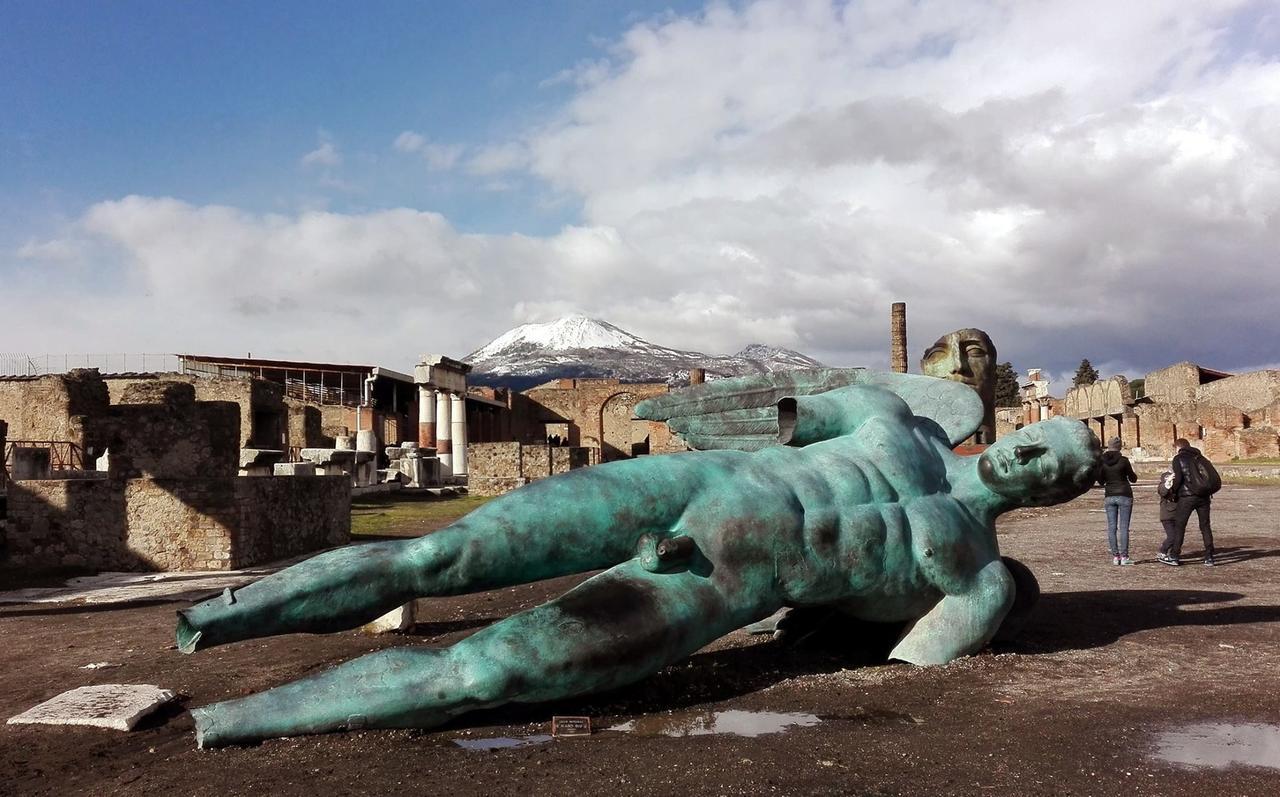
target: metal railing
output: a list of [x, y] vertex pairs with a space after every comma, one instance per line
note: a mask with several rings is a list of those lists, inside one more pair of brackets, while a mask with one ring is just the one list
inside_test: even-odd
[[158, 353], [47, 354], [0, 353], [0, 375], [15, 376], [35, 376], [64, 373], [77, 368], [96, 368], [103, 373], [160, 373], [177, 372], [181, 369], [177, 355]]
[[9, 470], [14, 450], [18, 448], [35, 448], [48, 449], [50, 453], [50, 466], [52, 470], [84, 470], [84, 454], [80, 446], [73, 442], [69, 441], [35, 440], [9, 440], [5, 443], [3, 463], [5, 470]]

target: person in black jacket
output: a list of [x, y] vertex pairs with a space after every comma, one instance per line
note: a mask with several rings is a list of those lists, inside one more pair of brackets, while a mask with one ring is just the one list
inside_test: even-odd
[[1106, 512], [1108, 541], [1113, 565], [1133, 565], [1129, 554], [1129, 537], [1133, 498], [1131, 484], [1138, 480], [1129, 460], [1120, 453], [1122, 442], [1119, 437], [1114, 437], [1107, 443], [1107, 449], [1102, 455], [1098, 481], [1104, 488], [1104, 508]]
[[1191, 469], [1197, 466], [1197, 460], [1204, 456], [1184, 438], [1178, 438], [1175, 442], [1175, 453], [1171, 466], [1174, 476], [1172, 490], [1177, 499], [1172, 543], [1163, 555], [1156, 557], [1163, 563], [1173, 565], [1180, 564], [1181, 548], [1190, 514], [1194, 511], [1197, 515], [1204, 546], [1204, 565], [1215, 566], [1214, 543], [1210, 522], [1210, 497], [1195, 494], [1191, 488], [1192, 478]]

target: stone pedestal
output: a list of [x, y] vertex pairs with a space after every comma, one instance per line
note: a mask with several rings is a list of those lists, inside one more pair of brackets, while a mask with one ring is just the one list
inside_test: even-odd
[[284, 452], [279, 450], [255, 449], [245, 448], [240, 450], [239, 467], [239, 476], [269, 476], [273, 475], [275, 465], [284, 458]]
[[273, 468], [273, 474], [276, 476], [314, 476], [317, 472], [317, 465], [307, 462], [290, 462], [288, 463], [276, 463]]

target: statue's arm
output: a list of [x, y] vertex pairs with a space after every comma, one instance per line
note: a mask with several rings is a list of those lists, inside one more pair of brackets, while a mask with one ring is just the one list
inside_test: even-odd
[[963, 590], [947, 594], [924, 616], [915, 622], [890, 654], [890, 658], [924, 666], [942, 664], [979, 650], [993, 637], [1013, 603], [1015, 592], [1014, 580], [1004, 564], [997, 558], [987, 563], [971, 580]]

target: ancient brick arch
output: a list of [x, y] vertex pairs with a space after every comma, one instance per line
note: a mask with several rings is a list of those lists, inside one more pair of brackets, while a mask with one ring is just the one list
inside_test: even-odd
[[601, 462], [631, 457], [635, 453], [637, 444], [643, 445], [647, 439], [647, 424], [633, 420], [634, 407], [642, 398], [630, 391], [621, 391], [610, 395], [600, 406], [600, 427]]

